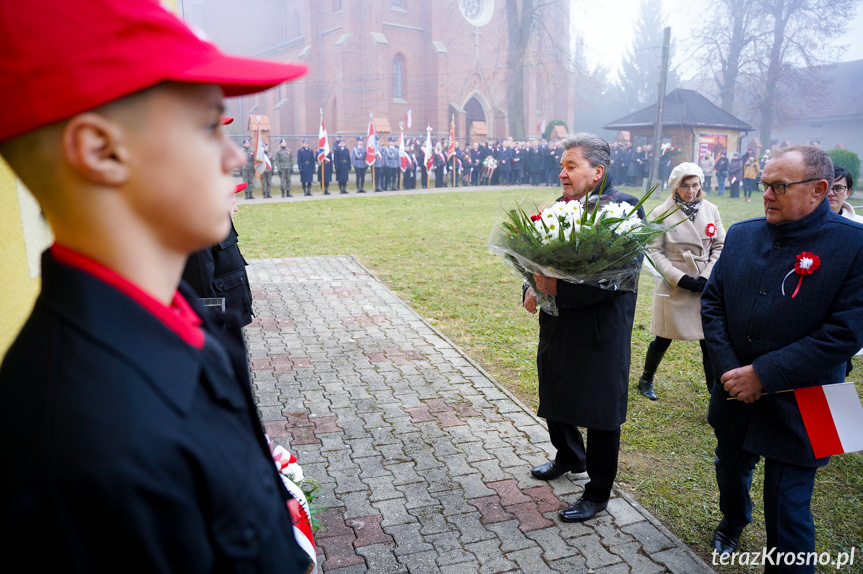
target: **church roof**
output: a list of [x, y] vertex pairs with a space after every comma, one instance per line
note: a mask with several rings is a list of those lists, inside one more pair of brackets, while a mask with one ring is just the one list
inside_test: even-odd
[[[663, 126], [675, 126], [710, 127], [723, 128], [742, 131], [752, 131], [753, 127], [720, 108], [696, 91], [679, 88], [667, 94], [664, 101], [663, 120]], [[651, 127], [656, 123], [657, 109], [657, 103], [605, 125], [603, 129], [616, 130], [623, 130], [644, 127]]]

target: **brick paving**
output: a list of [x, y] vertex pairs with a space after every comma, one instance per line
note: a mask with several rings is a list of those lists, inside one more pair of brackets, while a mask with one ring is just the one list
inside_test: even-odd
[[607, 510], [588, 523], [570, 524], [560, 521], [557, 511], [579, 497], [587, 475], [568, 475], [548, 483], [531, 478], [529, 469], [546, 461], [553, 452], [543, 423], [453, 344], [422, 319], [351, 256], [258, 260], [248, 267], [257, 317], [246, 329], [256, 401], [269, 436], [297, 455], [306, 475], [321, 481], [321, 493], [315, 503], [326, 508], [319, 516], [324, 528], [316, 534], [321, 569], [328, 574], [371, 572], [492, 572], [641, 573], [666, 572], [685, 574], [713, 572], [681, 542], [630, 498], [616, 488]]

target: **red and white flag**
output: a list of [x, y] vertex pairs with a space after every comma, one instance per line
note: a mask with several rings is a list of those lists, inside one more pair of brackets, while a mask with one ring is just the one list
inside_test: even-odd
[[409, 130], [412, 126], [412, 121], [411, 110], [409, 109], [405, 115], [405, 125]]
[[447, 159], [451, 159], [455, 154], [455, 149], [454, 126], [454, 117], [453, 115], [451, 122], [449, 138], [450, 139], [447, 152]]
[[[267, 170], [271, 170], [271, 166], [269, 160], [264, 152], [262, 132], [258, 128], [254, 154], [255, 160], [255, 168], [260, 174]], [[260, 118], [258, 118], [258, 124], [260, 127]]]
[[540, 134], [544, 134], [546, 127], [547, 124], [545, 118], [537, 127], [537, 129]]
[[431, 135], [432, 129], [430, 126], [426, 128], [427, 134], [427, 139], [423, 149], [424, 149], [426, 171], [429, 173], [433, 170], [434, 166], [434, 150], [431, 143]]
[[375, 162], [376, 152], [376, 136], [372, 117], [370, 114], [370, 119], [368, 129], [366, 148], [366, 162], [368, 166], [372, 166]]
[[330, 153], [330, 146], [329, 146], [327, 133], [324, 124], [322, 108], [321, 111], [321, 120], [319, 133], [318, 150], [317, 160], [320, 162], [324, 161]]
[[405, 147], [405, 143], [403, 130], [401, 130], [399, 148], [400, 168], [403, 173], [407, 169], [408, 159]]
[[799, 409], [816, 458], [863, 450], [863, 407], [857, 394], [854, 384], [849, 382], [797, 389], [794, 390]]

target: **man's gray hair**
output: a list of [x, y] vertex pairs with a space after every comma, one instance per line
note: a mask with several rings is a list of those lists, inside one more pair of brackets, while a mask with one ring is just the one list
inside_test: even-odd
[[803, 157], [805, 168], [805, 178], [825, 179], [828, 183], [828, 188], [832, 185], [834, 178], [834, 169], [832, 161], [828, 154], [818, 146], [802, 145], [797, 144], [781, 148], [772, 153], [771, 160], [778, 158], [787, 153], [792, 152], [800, 153]]
[[607, 169], [610, 163], [610, 147], [607, 141], [597, 135], [585, 132], [581, 132], [568, 136], [560, 141], [564, 151], [577, 147], [582, 149], [582, 153], [592, 167], [603, 166]]

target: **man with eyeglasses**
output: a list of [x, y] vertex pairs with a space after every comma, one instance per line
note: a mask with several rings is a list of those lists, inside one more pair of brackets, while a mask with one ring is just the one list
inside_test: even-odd
[[[829, 463], [829, 457], [815, 458], [794, 394], [787, 390], [843, 382], [846, 362], [863, 344], [863, 226], [833, 213], [826, 199], [835, 177], [831, 160], [821, 149], [810, 146], [792, 146], [778, 150], [765, 166], [759, 188], [763, 194], [765, 217], [743, 221], [729, 228], [722, 255], [713, 270], [702, 297], [701, 315], [705, 336], [719, 384], [714, 384], [708, 416], [716, 435], [716, 475], [723, 518], [713, 534], [713, 549], [719, 556], [736, 550], [743, 528], [752, 520], [750, 490], [754, 466], [764, 457], [764, 511], [768, 550], [775, 547], [778, 552], [815, 552], [815, 533], [810, 504], [817, 469]], [[814, 565], [781, 566], [778, 572], [814, 572]]]

